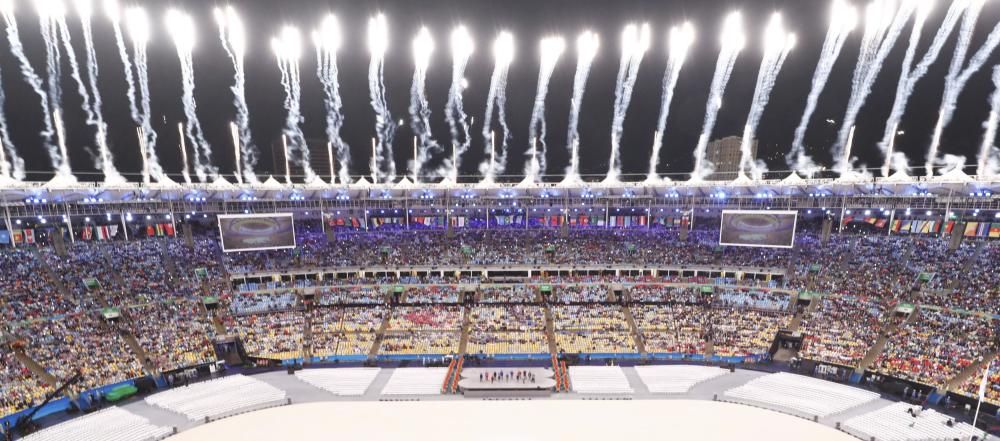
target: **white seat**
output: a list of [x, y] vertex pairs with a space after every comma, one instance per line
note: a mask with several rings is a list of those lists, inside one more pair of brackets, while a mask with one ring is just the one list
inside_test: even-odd
[[922, 411], [917, 417], [912, 416], [907, 409], [919, 410], [919, 406], [915, 406], [904, 403], [895, 403], [884, 408], [848, 419], [842, 426], [847, 433], [863, 439], [869, 439], [874, 438], [880, 441], [918, 441], [957, 440], [970, 441], [974, 435], [981, 439], [985, 439], [985, 433], [966, 423], [955, 423], [951, 428], [945, 423], [951, 418], [931, 409]]
[[440, 394], [448, 368], [399, 368], [395, 369], [387, 384], [382, 391], [382, 395], [436, 395]]
[[614, 366], [571, 366], [569, 369], [569, 376], [571, 384], [573, 390], [579, 393], [598, 394], [629, 394], [633, 392], [623, 371], [620, 367]]
[[646, 366], [636, 366], [635, 368], [640, 378], [647, 387], [651, 393], [683, 394], [687, 392], [696, 385], [714, 378], [724, 375], [729, 371], [718, 367], [683, 365], [665, 365], [661, 366], [650, 365]]
[[154, 441], [163, 439], [173, 433], [173, 428], [167, 427], [154, 426], [145, 418], [134, 414], [118, 407], [111, 407], [91, 414], [82, 416], [32, 434], [21, 439], [28, 441]]
[[777, 373], [756, 378], [742, 386], [726, 391], [723, 395], [730, 400], [787, 412], [806, 417], [823, 417], [842, 412], [878, 399], [880, 394], [853, 387], [810, 377], [786, 373]]
[[298, 371], [294, 374], [298, 379], [311, 385], [327, 391], [339, 396], [362, 396], [382, 369], [378, 368], [329, 368], [327, 369], [310, 369]]
[[234, 375], [177, 388], [149, 396], [145, 400], [147, 404], [163, 408], [184, 415], [193, 421], [206, 418], [216, 419], [242, 412], [276, 405], [285, 401], [286, 393], [264, 382], [241, 375]]

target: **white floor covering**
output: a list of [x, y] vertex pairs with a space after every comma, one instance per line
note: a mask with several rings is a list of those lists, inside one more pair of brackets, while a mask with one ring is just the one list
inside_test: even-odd
[[720, 402], [677, 400], [597, 401], [574, 400], [483, 401], [462, 400], [458, 401], [386, 402], [329, 402], [301, 404], [268, 409], [225, 419], [192, 429], [171, 437], [171, 441], [327, 440], [332, 438], [396, 441], [406, 439], [431, 439], [438, 441], [562, 440], [671, 439], [687, 440], [850, 441], [857, 439], [835, 429], [800, 418], [762, 409]]

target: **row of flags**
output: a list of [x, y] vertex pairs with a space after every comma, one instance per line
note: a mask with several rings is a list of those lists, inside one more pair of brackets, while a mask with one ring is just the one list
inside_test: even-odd
[[174, 228], [172, 224], [168, 223], [146, 225], [146, 230], [147, 236], [152, 237], [174, 236]]
[[[880, 229], [889, 228], [892, 232], [902, 234], [951, 234], [956, 226], [956, 221], [895, 219], [891, 223], [886, 219], [871, 217], [858, 217], [846, 216], [843, 224], [856, 223], [865, 223]], [[967, 222], [962, 232], [965, 237], [994, 238], [1000, 238], [1000, 222]]]
[[117, 235], [119, 229], [119, 225], [113, 224], [112, 225], [90, 226], [84, 226], [81, 232], [81, 239], [86, 241], [95, 240], [110, 240]]
[[27, 229], [14, 229], [9, 232], [5, 230], [0, 231], [0, 244], [11, 244], [12, 242], [15, 244], [35, 244], [36, 242], [34, 229], [29, 228]]

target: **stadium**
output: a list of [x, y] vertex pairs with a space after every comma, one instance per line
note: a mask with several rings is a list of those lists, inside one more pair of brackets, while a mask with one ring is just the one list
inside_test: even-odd
[[[3, 23], [0, 95], [0, 440], [81, 440], [432, 439], [619, 439], [656, 437], [699, 440], [987, 440], [1000, 434], [1000, 156], [994, 144], [1000, 119], [1000, 10], [982, 0], [775, 3], [786, 10], [731, 12], [732, 2], [580, 2], [572, 13], [556, 5], [466, 5], [445, 14], [448, 2], [387, 2], [384, 12], [344, 5], [340, 20], [323, 4], [275, 6], [251, 1], [207, 12], [201, 3], [162, 8], [62, 0], [0, 1]], [[681, 17], [721, 23], [719, 39], [705, 38]], [[577, 15], [594, 25], [570, 46], [551, 29], [577, 30]], [[295, 26], [273, 24], [275, 18], [318, 25], [309, 42]], [[266, 56], [252, 47], [258, 31], [275, 35]], [[433, 39], [446, 37], [447, 56], [435, 55]], [[826, 37], [806, 31], [822, 21]], [[414, 40], [402, 50], [396, 32]]]

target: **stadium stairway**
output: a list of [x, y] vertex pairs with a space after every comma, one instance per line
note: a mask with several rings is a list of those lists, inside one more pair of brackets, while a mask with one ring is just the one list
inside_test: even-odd
[[169, 252], [169, 244], [168, 240], [160, 240], [161, 246], [161, 259], [169, 275], [173, 278], [180, 278], [184, 276], [178, 271], [176, 263], [173, 258]]
[[972, 376], [977, 374], [982, 367], [991, 365], [990, 364], [997, 356], [996, 350], [992, 350], [984, 355], [983, 359], [966, 367], [958, 373], [955, 377], [948, 381], [944, 387], [942, 392], [947, 391], [958, 391]]
[[[794, 333], [798, 331], [804, 318], [816, 311], [821, 303], [821, 299], [812, 298], [808, 306], [797, 312], [787, 327], [788, 331]], [[790, 303], [790, 307], [795, 307], [793, 305], [797, 304], [797, 298]]]
[[135, 357], [140, 363], [146, 373], [152, 375], [156, 375], [158, 372], [158, 367], [153, 364], [145, 351], [131, 332], [122, 329], [121, 335]]
[[13, 353], [16, 359], [32, 373], [34, 377], [50, 385], [56, 385], [60, 384], [59, 380], [48, 372], [44, 368], [21, 349], [15, 349]]
[[57, 276], [46, 260], [41, 255], [37, 247], [31, 247], [30, 250], [38, 265], [45, 273], [48, 282], [52, 284], [64, 298], [69, 299], [77, 306], [80, 306], [80, 299], [73, 295], [63, 282], [61, 278]]
[[385, 335], [388, 329], [390, 321], [394, 313], [395, 313], [394, 308], [390, 302], [389, 310], [376, 333], [372, 346], [369, 351], [368, 357], [370, 361], [373, 361], [376, 357], [381, 346]]
[[303, 360], [311, 360], [312, 356], [312, 328], [314, 305], [310, 304], [305, 305], [304, 318], [303, 343]]
[[875, 343], [869, 350], [858, 365], [856, 372], [864, 372], [875, 360], [883, 351], [890, 337], [895, 334], [900, 327], [915, 320], [918, 316], [919, 312], [919, 308], [912, 312], [907, 319], [897, 325], [888, 320], [883, 326]]
[[622, 304], [621, 308], [628, 324], [634, 342], [635, 342], [637, 351], [644, 359], [647, 355], [644, 344], [644, 341], [629, 307]]
[[463, 358], [466, 354], [470, 328], [471, 326], [471, 306], [463, 306], [463, 317], [458, 355], [459, 358]]
[[[543, 308], [545, 319], [545, 332], [548, 343], [550, 354], [558, 354], [558, 345], [557, 347], [554, 331], [554, 323], [550, 307], [547, 303], [543, 303]], [[541, 294], [539, 294], [540, 298]]]

